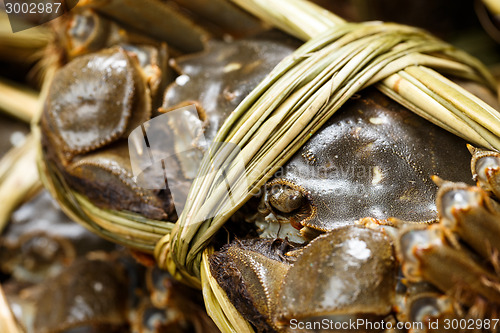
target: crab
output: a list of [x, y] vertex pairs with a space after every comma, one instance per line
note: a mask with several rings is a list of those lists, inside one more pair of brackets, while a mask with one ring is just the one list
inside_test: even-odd
[[[432, 318], [461, 318], [468, 312], [475, 318], [492, 317], [496, 312], [497, 263], [494, 243], [496, 229], [477, 230], [473, 220], [487, 219], [498, 224], [499, 166], [499, 153], [472, 148], [472, 171], [480, 187], [472, 187], [468, 167], [470, 156], [464, 141], [418, 117], [377, 92], [368, 89], [353, 98], [299, 150], [247, 205], [234, 215], [228, 230], [244, 229], [242, 239], [255, 233], [261, 238], [237, 240], [220, 248], [211, 258], [211, 272], [239, 311], [259, 331], [286, 331], [325, 319], [340, 323], [350, 319], [395, 323], [416, 320], [429, 323]], [[207, 140], [212, 140], [226, 117], [281, 59], [290, 54], [298, 45], [297, 41], [276, 32], [234, 41], [210, 41], [204, 53], [180, 57], [170, 62], [179, 74], [173, 83], [166, 65], [167, 49], [153, 36], [142, 37], [125, 29], [126, 34], [117, 34], [121, 23], [107, 21], [95, 13], [101, 10], [111, 16], [109, 8], [96, 5], [76, 13], [69, 25], [65, 64], [56, 74], [47, 96], [41, 121], [44, 160], [61, 174], [68, 186], [87, 197], [97, 206], [118, 211], [131, 211], [152, 219], [175, 221], [179, 213], [168, 189], [151, 189], [136, 182], [132, 176], [126, 138], [133, 130], [156, 114], [163, 88], [170, 82], [158, 111], [169, 112], [188, 103], [195, 106]], [[447, 251], [479, 251], [457, 262], [465, 273], [472, 266], [480, 283], [472, 283], [472, 278], [457, 282], [453, 270], [442, 270], [433, 257], [420, 255], [435, 246], [450, 260], [459, 258], [446, 256]], [[188, 190], [196, 165], [174, 159], [167, 170]], [[166, 127], [165, 139], [180, 152], [197, 144], [186, 141], [173, 127]], [[473, 212], [458, 223], [457, 214], [470, 208]], [[142, 313], [154, 313], [148, 308], [158, 300], [145, 302]], [[447, 191], [466, 191], [452, 201]], [[433, 174], [452, 183], [436, 181], [441, 189], [430, 179]], [[477, 244], [484, 233], [492, 243]], [[115, 18], [121, 22], [127, 14], [118, 12]], [[306, 274], [317, 282], [303, 283]], [[102, 81], [104, 71], [107, 82]]]
[[[337, 226], [315, 238], [305, 246], [280, 239], [237, 240], [225, 246], [211, 257], [210, 265], [212, 273], [240, 313], [259, 331], [307, 332], [328, 331], [344, 331], [353, 327], [358, 331], [376, 332], [386, 329], [411, 327], [413, 332], [430, 332], [463, 328], [496, 332], [500, 300], [499, 254], [500, 206], [494, 193], [498, 191], [498, 174], [500, 170], [500, 153], [471, 148], [474, 175], [478, 180], [478, 187], [434, 178], [439, 187], [436, 202], [438, 213], [438, 222], [429, 226], [394, 220], [390, 221], [364, 218], [353, 224]], [[414, 324], [397, 326], [400, 321]]]
[[[299, 328], [310, 328], [325, 320], [341, 331], [347, 321], [380, 322], [395, 326], [400, 322], [426, 322], [421, 331], [431, 330], [432, 319], [461, 319], [469, 311], [471, 318], [488, 318], [491, 314], [476, 311], [473, 305], [454, 295], [452, 286], [440, 286], [430, 276], [409, 277], [407, 268], [413, 260], [404, 255], [403, 244], [407, 237], [417, 237], [421, 231], [442, 230], [449, 239], [457, 239], [456, 231], [444, 222], [443, 213], [460, 209], [456, 202], [446, 201], [448, 188], [462, 188], [467, 192], [482, 191], [484, 200], [490, 197], [478, 187], [473, 187], [469, 168], [472, 153], [472, 171], [480, 185], [492, 193], [498, 189], [499, 153], [470, 147], [470, 154], [464, 141], [419, 118], [373, 90], [366, 90], [346, 104], [340, 113], [328, 121], [263, 187], [259, 194], [233, 217], [233, 222], [245, 221], [255, 224], [260, 239], [236, 240], [211, 257], [211, 273], [227, 293], [237, 310], [259, 331], [295, 331]], [[210, 83], [205, 77], [190, 77], [185, 85], [175, 84], [168, 89], [163, 109], [175, 109], [184, 100], [194, 100], [199, 109], [214, 102], [203, 93], [196, 94], [195, 86], [209, 87]], [[177, 62], [190, 69], [203, 65], [203, 60], [191, 57]], [[481, 302], [487, 290], [474, 293], [475, 301]], [[441, 273], [444, 281], [456, 283], [457, 279]], [[498, 204], [492, 199], [487, 199], [487, 210]], [[437, 272], [433, 272], [440, 280], [439, 263], [433, 262]], [[498, 223], [498, 213], [494, 213], [490, 223]], [[232, 59], [220, 65], [220, 69], [234, 63]], [[465, 233], [478, 235], [476, 230], [467, 229]], [[489, 259], [490, 252], [484, 251], [479, 254]], [[223, 103], [217, 102], [217, 109], [225, 110]], [[211, 74], [209, 80], [217, 82], [217, 75]], [[493, 232], [488, 235], [493, 239], [499, 234]], [[443, 184], [436, 175], [449, 181]], [[398, 277], [402, 268], [405, 279]], [[464, 269], [471, 262], [463, 260]], [[308, 284], [302, 281], [308, 275]], [[488, 306], [496, 307], [491, 300]]]
[[99, 237], [67, 218], [54, 203], [47, 192], [42, 193], [18, 209], [13, 215], [11, 225], [0, 238], [0, 251], [2, 282], [7, 298], [18, 320], [27, 332], [59, 333], [73, 329], [85, 332], [158, 332], [168, 330], [187, 332], [217, 331], [205, 312], [199, 295], [193, 290], [180, 284], [167, 273], [154, 267], [143, 267], [124, 249]]
[[[168, 200], [163, 193], [158, 193], [138, 187], [132, 180], [128, 157], [127, 141], [121, 139], [126, 138], [130, 131], [151, 117], [152, 86], [147, 82], [154, 82], [158, 77], [148, 78], [144, 71], [147, 66], [159, 68], [156, 62], [161, 52], [157, 49], [146, 47], [142, 49], [137, 46], [131, 47], [124, 46], [111, 48], [98, 52], [78, 57], [59, 70], [56, 74], [45, 103], [47, 111], [43, 115], [41, 123], [47, 155], [54, 155], [51, 159], [65, 175], [71, 185], [88, 195], [102, 206], [109, 207], [115, 205], [117, 209], [140, 211], [146, 216], [159, 219], [167, 218], [172, 212]], [[150, 63], [140, 65], [138, 58], [144, 50]], [[109, 180], [105, 182], [99, 181], [106, 176]], [[55, 151], [52, 147], [59, 147]]]
[[[147, 179], [148, 183], [143, 186], [134, 180], [127, 139], [132, 131], [159, 113], [152, 111], [160, 106], [155, 103], [168, 79], [168, 69], [165, 65], [167, 54], [165, 45], [143, 45], [123, 43], [95, 52], [90, 41], [79, 41], [80, 35], [75, 35], [72, 44], [90, 44], [70, 54], [74, 58], [57, 71], [47, 97], [40, 124], [43, 138], [44, 160], [61, 173], [68, 185], [83, 194], [99, 207], [116, 210], [137, 212], [150, 219], [176, 221], [177, 215], [169, 189], [155, 188], [154, 183], [157, 179]], [[229, 43], [211, 42], [208, 47], [216, 49], [210, 58], [206, 56], [204, 64], [186, 64], [186, 72], [177, 78], [177, 82], [190, 87], [189, 77], [197, 75], [200, 70], [208, 67], [222, 57], [229, 59], [243, 53], [247, 55], [244, 67], [242, 61], [230, 63], [224, 69], [226, 82], [221, 83], [223, 91], [215, 90], [207, 91], [206, 99], [210, 99], [222, 92], [219, 102], [225, 105], [223, 109], [205, 104], [198, 109], [199, 118], [204, 121], [206, 139], [211, 140], [227, 115], [276, 64], [297, 47], [298, 43], [274, 41], [284, 35], [253, 41]], [[197, 166], [180, 161], [171, 161], [167, 169], [167, 179], [178, 179], [187, 192]], [[85, 12], [75, 16], [67, 33], [76, 34], [89, 26], [99, 28], [99, 24], [87, 22], [99, 20], [93, 15]], [[167, 127], [162, 139], [182, 151], [190, 148], [191, 141], [184, 145], [174, 142], [177, 129]], [[233, 91], [229, 89], [232, 70], [247, 74], [246, 82]], [[167, 92], [166, 101], [186, 100], [180, 94], [173, 97]], [[276, 48], [274, 57], [269, 56], [272, 47]], [[216, 73], [205, 72], [206, 78]], [[160, 111], [169, 112], [165, 105]], [[173, 67], [185, 66], [181, 62]], [[100, 31], [92, 31], [92, 37]], [[159, 179], [160, 183], [164, 183], [165, 179]]]
[[[436, 209], [434, 205], [436, 187], [429, 176], [435, 174], [452, 181], [467, 181], [470, 177], [467, 170], [470, 158], [464, 141], [417, 117], [406, 110], [401, 110], [396, 104], [375, 91], [366, 91], [357, 99], [346, 104], [340, 113], [326, 123], [318, 134], [311, 138], [283, 167], [276, 176], [265, 185], [256, 220], [264, 237], [288, 237], [298, 242], [304, 242], [307, 238], [352, 222], [366, 216], [382, 220], [393, 218], [422, 223], [429, 223], [436, 220]], [[456, 169], [449, 169], [450, 160], [456, 165]]]

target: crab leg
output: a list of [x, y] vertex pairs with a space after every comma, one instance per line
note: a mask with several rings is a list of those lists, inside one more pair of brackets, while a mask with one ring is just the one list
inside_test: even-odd
[[[419, 322], [425, 324], [425, 328], [423, 331], [419, 330], [410, 330], [411, 333], [422, 332], [431, 332], [429, 326], [437, 324], [440, 325], [439, 329], [445, 331], [444, 323], [446, 319], [458, 318], [452, 299], [450, 297], [434, 292], [429, 291], [421, 293], [417, 295], [410, 295], [406, 305], [407, 311], [407, 317], [405, 321], [410, 322]], [[433, 327], [435, 330], [437, 327]]]
[[[186, 52], [190, 52], [201, 51], [204, 47], [204, 41], [208, 38], [208, 34], [200, 27], [195, 24], [171, 7], [159, 1], [149, 0], [136, 1], [124, 0], [86, 0], [80, 2], [77, 6], [91, 8], [126, 25], [160, 40], [165, 41], [174, 47]], [[154, 28], [151, 27], [154, 21]]]
[[485, 258], [491, 258], [493, 254], [500, 252], [500, 205], [490, 198], [485, 191], [478, 187], [471, 187], [461, 183], [443, 182], [440, 186], [436, 204], [439, 212], [440, 222], [447, 232], [451, 231], [456, 234], [464, 241]]
[[[274, 244], [281, 243], [268, 240], [262, 240], [253, 244], [239, 243], [237, 242], [225, 247], [222, 251], [211, 257], [210, 262], [211, 274], [218, 279], [221, 286], [226, 292], [238, 311], [252, 317], [251, 322], [260, 330], [276, 329], [272, 320], [276, 312], [278, 293], [283, 279], [289, 268], [288, 263], [268, 257], [273, 251]], [[265, 249], [264, 253], [260, 252]]]
[[474, 305], [479, 295], [493, 303], [500, 303], [500, 281], [497, 277], [473, 259], [473, 255], [463, 248], [457, 248], [451, 245], [447, 239], [442, 225], [437, 224], [423, 230], [408, 229], [402, 232], [399, 241], [399, 254], [403, 272], [411, 282], [428, 281], [444, 292], [463, 294], [458, 298], [462, 302], [470, 306]]
[[489, 151], [473, 147], [469, 145], [468, 148], [472, 155], [471, 166], [474, 179], [477, 180], [478, 186], [489, 192], [494, 193], [497, 198], [500, 198], [500, 153], [493, 151]]

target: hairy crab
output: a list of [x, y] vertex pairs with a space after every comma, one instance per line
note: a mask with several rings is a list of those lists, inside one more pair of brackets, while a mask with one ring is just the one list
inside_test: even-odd
[[[324, 325], [318, 327], [340, 327], [339, 331], [346, 331], [343, 324], [349, 321], [382, 322], [395, 326], [397, 321], [431, 323], [433, 319], [460, 318], [468, 311], [472, 318], [493, 318], [496, 313], [493, 289], [497, 279], [493, 269], [475, 267], [474, 274], [462, 278], [475, 264], [478, 254], [488, 261], [495, 253], [490, 244], [497, 242], [499, 222], [498, 203], [481, 189], [463, 183], [470, 182], [470, 156], [464, 141], [411, 114], [374, 91], [367, 91], [343, 106], [343, 111], [331, 120], [303, 146], [263, 188], [259, 197], [235, 215], [234, 220], [244, 219], [257, 224], [261, 239], [237, 240], [225, 246], [211, 258], [212, 273], [238, 310], [260, 331], [297, 329], [331, 321], [333, 326]], [[473, 173], [479, 184], [493, 194], [498, 191], [499, 153], [471, 148]], [[210, 85], [205, 77], [190, 78], [186, 85], [174, 85], [167, 92], [164, 108], [175, 108], [176, 96], [204, 105], [206, 94], [197, 95], [193, 87]], [[427, 248], [437, 242], [439, 232], [440, 245], [435, 247], [436, 256], [444, 256], [429, 263], [425, 261]], [[480, 241], [482, 250], [476, 254], [463, 253], [463, 246], [471, 246]], [[445, 182], [438, 191], [432, 179], [433, 174], [459, 183]], [[455, 214], [471, 209], [475, 215], [464, 217], [458, 229]], [[180, 65], [189, 68], [203, 62], [191, 57]], [[475, 313], [474, 302], [486, 302], [490, 308]], [[454, 294], [460, 291], [472, 293], [472, 302]], [[486, 230], [480, 231], [473, 226], [483, 219]], [[473, 280], [487, 279], [485, 283], [469, 287]], [[400, 264], [407, 280], [398, 279]], [[457, 250], [453, 258], [446, 257], [449, 250]], [[445, 265], [447, 259], [459, 260]], [[309, 276], [308, 283], [303, 283], [304, 276]], [[224, 110], [223, 104], [219, 102], [217, 108]], [[298, 245], [312, 239], [306, 246]], [[460, 247], [458, 238], [466, 244]], [[431, 328], [422, 326], [421, 332]]]
[[[498, 278], [495, 239], [498, 234], [499, 154], [473, 149], [473, 173], [483, 190], [463, 184], [443, 183], [437, 195], [431, 174], [456, 182], [470, 182], [468, 167], [470, 156], [463, 141], [418, 117], [376, 92], [367, 90], [350, 101], [305, 144], [262, 189], [258, 195], [233, 216], [233, 222], [227, 229], [246, 237], [257, 233], [262, 239], [236, 240], [222, 247], [211, 259], [211, 272], [238, 310], [258, 331], [310, 329], [303, 325], [325, 319], [340, 322], [359, 319], [392, 323], [408, 321], [428, 322], [434, 318], [492, 318], [496, 315]], [[164, 45], [154, 40], [159, 36], [145, 37], [131, 33], [119, 34], [119, 23], [107, 21], [91, 10], [76, 14], [67, 31], [70, 36], [66, 58], [69, 62], [58, 71], [48, 93], [41, 121], [44, 158], [47, 164], [53, 166], [71, 188], [89, 198], [95, 205], [103, 208], [137, 213], [151, 219], [176, 221], [177, 213], [168, 189], [151, 189], [134, 182], [125, 140], [133, 129], [156, 114], [160, 96], [171, 77], [166, 65], [168, 54]], [[207, 139], [211, 140], [226, 117], [269, 71], [299, 44], [279, 34], [228, 42], [211, 41], [204, 53], [177, 58], [172, 63], [180, 74], [167, 90], [160, 111], [167, 112], [189, 103], [196, 106]], [[194, 166], [174, 159], [166, 170], [175, 175], [189, 187]], [[175, 145], [184, 138], [171, 127], [170, 140]], [[491, 221], [482, 229], [476, 228], [476, 221]], [[180, 142], [185, 145], [177, 149], [187, 149], [196, 143]], [[146, 305], [141, 313], [154, 313]], [[304, 275], [312, 277], [307, 284], [303, 283]]]
[[3, 289], [16, 317], [27, 332], [45, 332], [49, 333], [64, 332], [135, 332], [139, 333], [172, 331], [179, 332], [197, 332], [216, 331], [215, 327], [206, 314], [199, 296], [195, 291], [182, 285], [167, 273], [154, 267], [143, 267], [123, 249], [95, 235], [67, 218], [52, 201], [47, 191], [39, 195], [13, 213], [12, 222], [0, 239], [0, 257]]

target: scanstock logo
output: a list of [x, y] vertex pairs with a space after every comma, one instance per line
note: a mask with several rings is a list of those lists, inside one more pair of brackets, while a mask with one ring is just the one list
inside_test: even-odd
[[13, 33], [28, 29], [42, 24], [61, 16], [69, 11], [78, 4], [78, 0], [3, 0], [3, 9], [8, 17]]
[[[200, 118], [194, 104], [167, 112], [150, 120], [133, 130], [128, 139], [130, 159], [134, 179], [138, 186], [148, 189], [169, 190], [172, 195], [177, 214], [180, 215], [184, 208], [191, 185], [196, 178], [209, 175], [213, 177], [223, 193], [218, 192], [219, 206], [205, 215], [203, 219], [211, 218], [223, 214], [236, 205], [236, 197], [247, 193], [248, 183], [245, 174], [245, 165], [241, 157], [239, 145], [230, 143], [208, 142], [203, 135], [204, 122]], [[225, 151], [229, 157], [221, 161], [215, 159], [210, 154], [214, 151]], [[198, 174], [202, 161], [205, 165], [206, 174]], [[191, 222], [204, 222], [200, 220]]]

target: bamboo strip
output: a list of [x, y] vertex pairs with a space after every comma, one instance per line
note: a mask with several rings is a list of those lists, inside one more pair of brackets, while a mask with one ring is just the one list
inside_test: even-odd
[[231, 303], [223, 289], [218, 284], [216, 280], [211, 274], [209, 264], [209, 256], [214, 252], [212, 248], [208, 248], [204, 251], [201, 266], [201, 281], [204, 300], [208, 315], [212, 318], [218, 327], [223, 332], [246, 333], [253, 333], [254, 331], [251, 326], [241, 315]]
[[24, 333], [24, 331], [15, 319], [5, 295], [2, 287], [0, 284], [0, 319], [1, 317], [0, 324], [0, 332], [11, 333]]
[[38, 112], [39, 106], [38, 93], [30, 89], [0, 78], [0, 109], [12, 116], [28, 123], [30, 122], [36, 112]]
[[[343, 19], [310, 2], [303, 0], [275, 0], [271, 1], [255, 0], [231, 0], [240, 6], [268, 23], [280, 28], [284, 25], [288, 26], [286, 31], [303, 40], [308, 40], [340, 24], [346, 23]], [[490, 106], [483, 102], [479, 103], [468, 94], [463, 93], [464, 89], [436, 72], [430, 77], [423, 68], [419, 66], [412, 70], [410, 75], [419, 77], [424, 85], [436, 87], [434, 91], [447, 92], [448, 100], [452, 103], [464, 106], [461, 110], [468, 117], [476, 120], [479, 125], [494, 131], [500, 127], [500, 120], [496, 119], [490, 121], [492, 113], [498, 115], [497, 111]], [[463, 52], [451, 48], [444, 53], [457, 57], [477, 72], [475, 79], [488, 85], [495, 91], [495, 81], [483, 66], [477, 60]], [[411, 100], [412, 96], [406, 91], [396, 92], [406, 99]], [[453, 133], [460, 132], [457, 127], [452, 123], [448, 123], [446, 129], [453, 128]], [[303, 23], [313, 21], [315, 25], [289, 24], [290, 21]], [[500, 145], [491, 143], [485, 147], [500, 150]], [[422, 108], [422, 112], [434, 112], [431, 107]], [[383, 80], [382, 84], [390, 89], [390, 82]], [[437, 80], [442, 82], [436, 86], [432, 84]], [[476, 140], [472, 137], [466, 137], [471, 141]]]
[[29, 197], [41, 189], [41, 184], [39, 180], [36, 164], [37, 152], [35, 139], [30, 135], [22, 146], [15, 148], [13, 153], [7, 155], [0, 163], [0, 170], [3, 170], [0, 180], [0, 201], [2, 204], [0, 207], [0, 232], [4, 229], [10, 218], [11, 214], [17, 206], [23, 202]]

